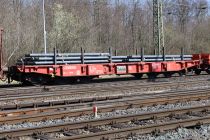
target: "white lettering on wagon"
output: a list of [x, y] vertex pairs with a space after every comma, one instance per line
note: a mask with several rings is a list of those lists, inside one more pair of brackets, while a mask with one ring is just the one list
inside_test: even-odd
[[117, 73], [126, 73], [127, 69], [126, 70], [126, 66], [117, 66]]

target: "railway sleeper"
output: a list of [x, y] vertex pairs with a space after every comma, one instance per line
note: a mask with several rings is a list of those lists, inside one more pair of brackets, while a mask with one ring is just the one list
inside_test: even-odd
[[99, 140], [110, 140], [110, 138], [108, 137], [103, 137]]
[[193, 128], [200, 129], [203, 124], [204, 126], [204, 123], [200, 121], [199, 122], [192, 126], [187, 127], [185, 128], [191, 129], [195, 129]]
[[164, 135], [165, 132], [163, 131], [160, 130], [162, 129], [156, 129], [151, 133], [155, 136], [159, 136]]
[[189, 119], [190, 118], [189, 115], [185, 114], [176, 114], [171, 118], [174, 118], [180, 120]]
[[88, 124], [83, 128], [87, 131], [93, 127], [94, 126]]
[[134, 103], [133, 105], [132, 103], [128, 105], [127, 109], [135, 108], [134, 107]]
[[63, 132], [62, 132], [64, 136], [68, 136], [68, 137], [72, 136], [79, 135], [79, 133], [80, 132], [76, 131], [71, 130], [73, 131], [67, 130], [63, 130]]
[[145, 122], [141, 121], [139, 121], [138, 119], [132, 122], [136, 125], [141, 125], [139, 126], [144, 125], [145, 125]]
[[205, 117], [203, 116], [207, 115], [207, 113], [201, 112], [191, 112], [189, 113], [188, 114], [188, 115], [198, 117]]
[[102, 129], [97, 127], [91, 127], [93, 128], [89, 128], [88, 131], [95, 133], [101, 132], [105, 130]]
[[52, 140], [53, 138], [48, 135], [49, 134], [41, 133], [34, 133], [32, 136], [33, 138], [43, 140]]
[[127, 135], [127, 137], [132, 138], [136, 139], [133, 137], [137, 136], [137, 134], [133, 132], [131, 132], [131, 133]]
[[114, 128], [116, 128], [120, 129], [125, 128], [125, 125], [121, 123], [116, 123], [111, 126]]

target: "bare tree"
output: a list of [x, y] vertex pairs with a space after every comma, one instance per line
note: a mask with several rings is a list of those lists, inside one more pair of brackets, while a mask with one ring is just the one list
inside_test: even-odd
[[[45, 0], [46, 4], [47, 36], [48, 48], [51, 52], [53, 47], [57, 47], [61, 52], [78, 52], [82, 46], [87, 52], [107, 52], [110, 47], [118, 52], [119, 55], [134, 54], [136, 49], [138, 50], [142, 47], [144, 47], [147, 54], [152, 54], [154, 49], [152, 42], [153, 38], [152, 31], [152, 0], [147, 0], [146, 2], [139, 0], [131, 0], [127, 1], [117, 0]], [[207, 0], [163, 0], [164, 10], [164, 18], [165, 44], [167, 49], [167, 53], [172, 54], [180, 53], [180, 48], [184, 46], [187, 53], [197, 53], [210, 51], [210, 40], [209, 36], [210, 32], [210, 18], [208, 10], [208, 4]], [[42, 1], [32, 0], [0, 0], [0, 27], [4, 27], [4, 57], [10, 64], [14, 64], [18, 58], [22, 56], [26, 53], [35, 52], [43, 52], [44, 49], [43, 40]]]

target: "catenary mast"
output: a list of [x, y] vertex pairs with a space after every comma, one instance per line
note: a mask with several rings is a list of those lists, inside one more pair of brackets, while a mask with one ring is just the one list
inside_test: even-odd
[[161, 51], [164, 46], [164, 37], [163, 16], [163, 5], [162, 0], [153, 0], [153, 41], [154, 47], [156, 54], [160, 55], [161, 53]]

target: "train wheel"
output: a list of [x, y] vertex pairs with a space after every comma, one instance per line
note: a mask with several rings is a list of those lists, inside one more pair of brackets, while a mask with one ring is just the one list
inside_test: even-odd
[[178, 76], [185, 76], [187, 74], [186, 70], [182, 70], [181, 71], [180, 70], [178, 74], [180, 75]]
[[201, 74], [201, 70], [197, 69], [194, 71], [196, 75], [200, 75]]
[[208, 69], [206, 70], [207, 74], [210, 74], [210, 69]]
[[169, 78], [173, 75], [170, 73], [163, 73], [164, 77]]
[[157, 78], [158, 74], [154, 73], [148, 73], [147, 75], [149, 79], [153, 79]]
[[143, 75], [144, 74], [134, 74], [135, 78], [137, 79], [141, 79]]
[[31, 82], [26, 80], [23, 80], [21, 81], [22, 85], [27, 86], [32, 86], [34, 84], [32, 83]]

